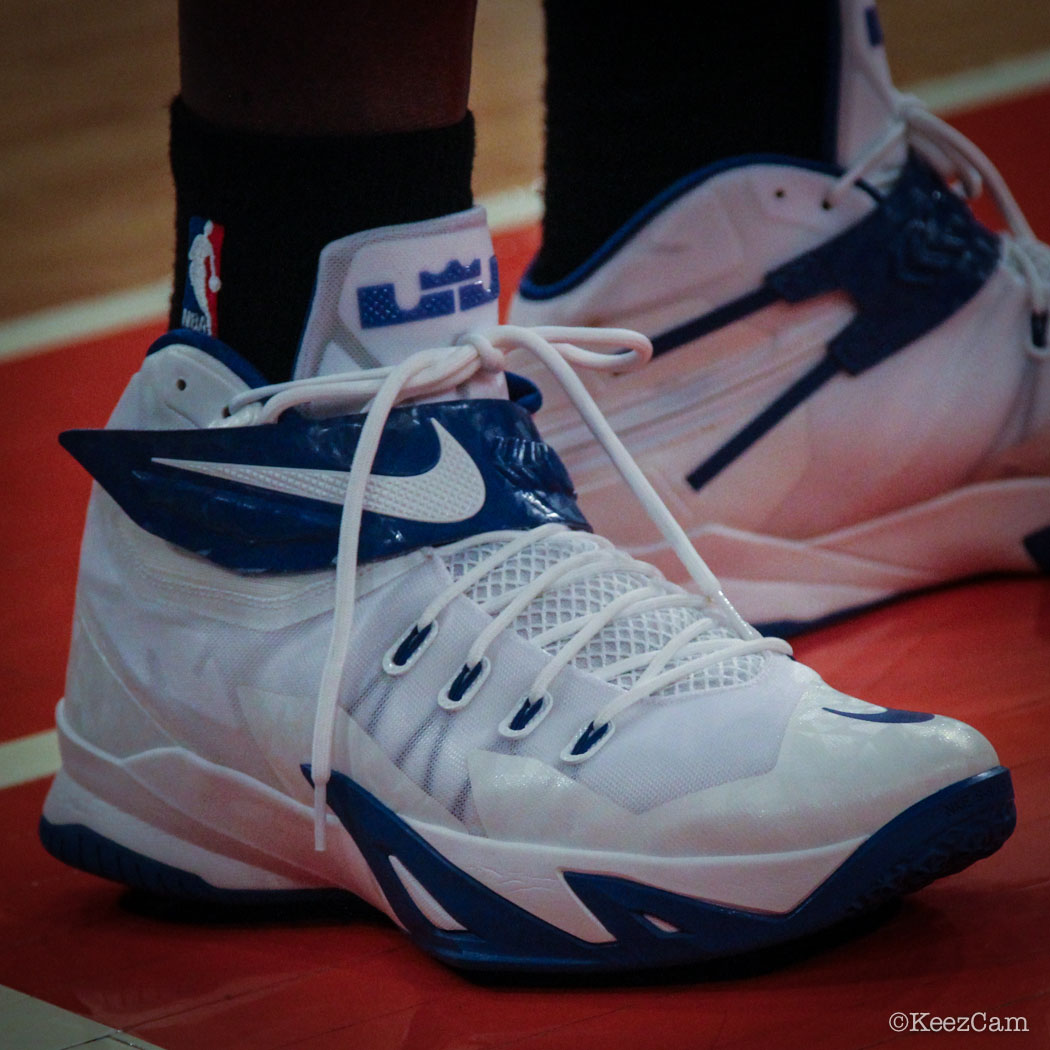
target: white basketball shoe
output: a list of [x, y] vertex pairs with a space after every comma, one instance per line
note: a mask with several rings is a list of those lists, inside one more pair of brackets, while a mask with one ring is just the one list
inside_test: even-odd
[[[67, 689], [57, 713], [63, 764], [46, 800], [40, 831], [47, 850], [73, 866], [149, 891], [233, 905], [349, 890], [384, 912], [426, 950], [456, 966], [503, 969], [619, 970], [708, 959], [790, 940], [875, 906], [996, 850], [1015, 819], [1009, 775], [980, 733], [946, 717], [874, 706], [841, 694], [742, 622], [568, 367], [627, 368], [649, 356], [649, 343], [634, 332], [497, 327], [495, 262], [482, 211], [351, 236], [326, 248], [294, 381], [268, 386], [228, 348], [204, 334], [175, 330], [153, 346], [104, 430], [67, 432], [62, 441], [96, 479], [85, 530]], [[510, 347], [532, 353], [564, 387], [690, 574], [692, 594], [590, 532], [562, 464], [532, 426], [536, 389], [502, 372]]]
[[[784, 633], [918, 589], [987, 572], [1050, 571], [1050, 371], [1047, 320], [1050, 250], [1037, 242], [998, 173], [972, 143], [892, 87], [875, 10], [867, 0], [843, 0], [835, 166], [775, 157], [743, 157], [706, 168], [668, 188], [579, 269], [555, 285], [540, 286], [525, 278], [510, 314], [515, 323], [620, 324], [651, 336], [657, 358], [640, 376], [595, 375], [586, 382], [607, 417], [749, 621]], [[613, 494], [618, 481], [556, 387], [538, 420], [577, 482], [583, 508], [598, 529], [673, 574], [673, 560], [644, 517], [626, 514]], [[978, 224], [962, 197], [978, 192], [983, 175], [1012, 230], [999, 237]]]

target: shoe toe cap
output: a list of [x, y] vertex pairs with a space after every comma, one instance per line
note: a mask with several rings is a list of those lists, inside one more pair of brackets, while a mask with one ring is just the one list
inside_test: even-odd
[[776, 768], [772, 772], [781, 793], [785, 822], [794, 826], [796, 843], [801, 839], [833, 841], [870, 835], [909, 806], [943, 788], [998, 766], [997, 752], [978, 730], [954, 718], [902, 709], [886, 708], [852, 698], [819, 682], [803, 696], [787, 730]]

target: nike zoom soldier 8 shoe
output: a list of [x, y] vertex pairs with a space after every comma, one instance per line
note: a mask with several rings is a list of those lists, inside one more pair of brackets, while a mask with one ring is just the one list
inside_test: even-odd
[[[86, 522], [66, 694], [56, 712], [63, 762], [45, 803], [40, 833], [48, 851], [73, 866], [160, 894], [232, 905], [347, 890], [382, 910], [425, 950], [456, 966], [496, 969], [621, 970], [709, 959], [795, 939], [954, 871], [995, 850], [1013, 830], [1011, 779], [981, 734], [947, 717], [871, 705], [839, 693], [790, 657], [788, 645], [745, 625], [605, 422], [571, 367], [623, 370], [648, 358], [649, 342], [632, 331], [498, 327], [496, 265], [481, 209], [441, 219], [354, 235], [326, 247], [293, 381], [268, 386], [237, 354], [205, 333], [173, 330], [152, 347], [104, 430], [66, 432], [62, 442], [96, 479]], [[691, 576], [690, 592], [590, 531], [562, 463], [533, 427], [536, 387], [503, 371], [510, 349], [533, 355], [565, 391]]]
[[[510, 313], [516, 323], [613, 324], [640, 330], [651, 337], [656, 360], [639, 376], [595, 375], [586, 382], [604, 413], [749, 621], [782, 634], [918, 589], [991, 571], [1026, 572], [1050, 570], [1050, 371], [1047, 330], [1050, 249], [1038, 242], [990, 161], [955, 130], [892, 87], [874, 6], [866, 0], [842, 0], [834, 164], [773, 156], [738, 157], [699, 171], [666, 189], [583, 265], [557, 284], [542, 286], [526, 277]], [[673, 574], [679, 571], [665, 544], [642, 516], [625, 514], [614, 494], [617, 478], [556, 387], [538, 421], [573, 475], [589, 518], [620, 545]], [[983, 175], [1012, 232], [997, 236], [977, 222], [963, 197], [979, 192]], [[532, 375], [530, 363], [511, 365]]]

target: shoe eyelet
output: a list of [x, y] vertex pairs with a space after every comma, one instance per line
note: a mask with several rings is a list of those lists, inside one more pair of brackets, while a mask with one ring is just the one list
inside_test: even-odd
[[185, 379], [180, 377], [176, 379], [175, 386], [178, 391], [185, 391], [187, 387], [187, 383]]
[[540, 698], [534, 699], [530, 696], [526, 696], [520, 705], [513, 709], [499, 725], [498, 731], [502, 737], [509, 739], [519, 739], [533, 732], [550, 710], [553, 703], [550, 693], [544, 693]]
[[565, 747], [561, 753], [560, 757], [562, 761], [572, 764], [578, 764], [594, 755], [611, 737], [614, 731], [614, 726], [612, 722], [606, 722], [596, 727], [593, 721], [582, 729], [573, 742]]
[[388, 649], [382, 660], [383, 671], [392, 676], [402, 675], [410, 669], [437, 635], [438, 624], [436, 619], [420, 628], [418, 624], [414, 624], [408, 633]]
[[1038, 360], [1043, 360], [1050, 356], [1050, 349], [1048, 349], [1048, 311], [1037, 312], [1033, 311], [1030, 316], [1030, 339], [1028, 345], [1028, 353]]
[[465, 663], [457, 675], [440, 693], [438, 699], [439, 706], [446, 710], [453, 711], [461, 709], [467, 705], [480, 688], [490, 671], [492, 665], [487, 657], [483, 657], [481, 661], [472, 665]]

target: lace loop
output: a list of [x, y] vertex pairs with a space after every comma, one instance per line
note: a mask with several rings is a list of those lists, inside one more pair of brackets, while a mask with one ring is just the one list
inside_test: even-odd
[[438, 703], [444, 710], [455, 711], [465, 707], [481, 687], [491, 668], [491, 664], [487, 656], [476, 662], [471, 662], [468, 658], [457, 675], [439, 694]]
[[537, 727], [554, 704], [549, 692], [538, 698], [528, 696], [508, 714], [498, 727], [498, 732], [507, 739], [519, 739], [529, 734]]
[[1050, 349], [1047, 338], [1048, 320], [1048, 312], [1044, 310], [1040, 312], [1032, 312], [1030, 320], [1030, 339], [1027, 348], [1029, 354], [1038, 360], [1046, 360], [1050, 355]]
[[437, 634], [437, 622], [435, 618], [412, 626], [409, 632], [393, 645], [384, 656], [383, 667], [387, 674], [394, 676], [406, 673], [420, 657]]
[[562, 750], [560, 757], [562, 761], [569, 764], [578, 764], [589, 758], [610, 739], [615, 728], [611, 721], [602, 721], [596, 718], [583, 727], [575, 739]]
[[486, 333], [476, 330], [472, 330], [461, 337], [462, 342], [473, 347], [477, 351], [482, 369], [486, 371], [496, 372], [505, 370], [505, 352], [493, 344]]

